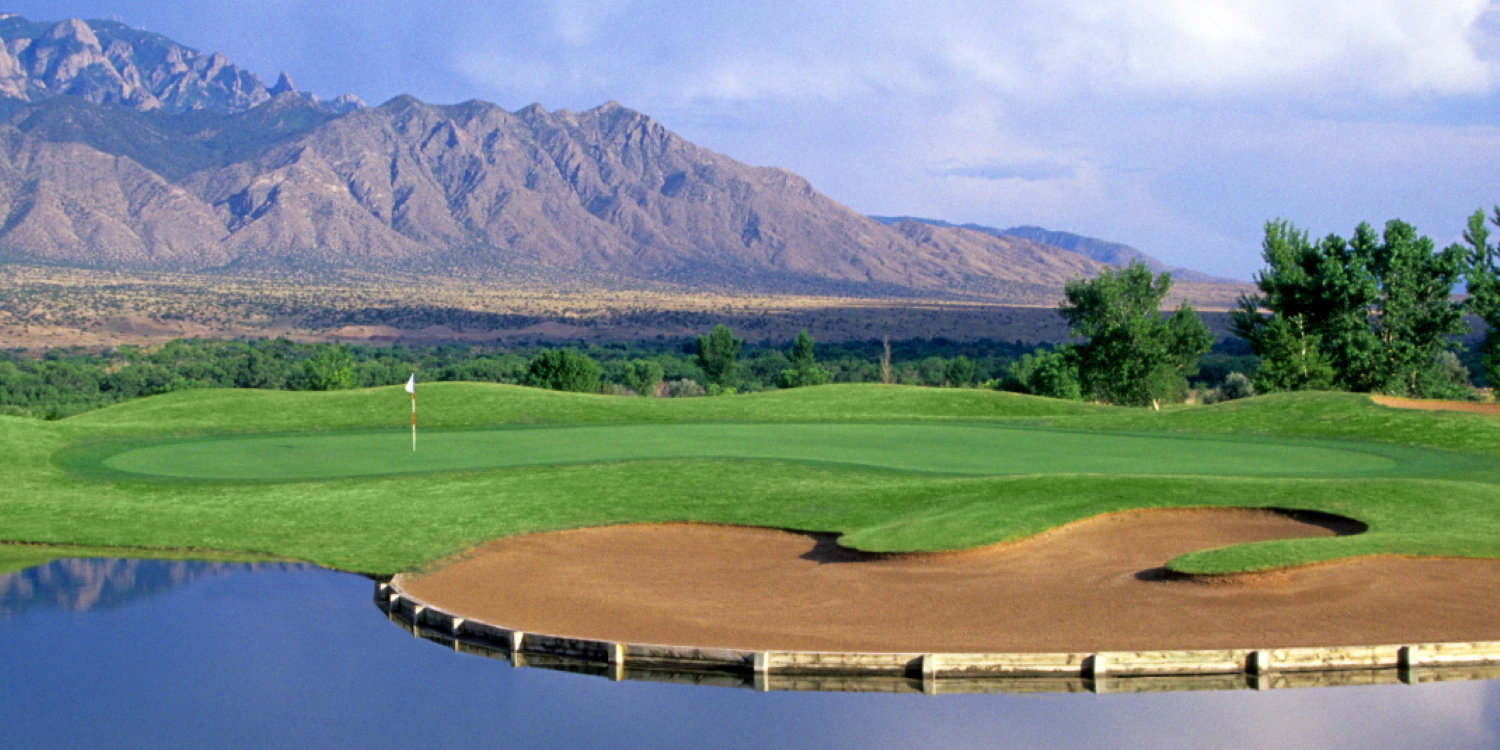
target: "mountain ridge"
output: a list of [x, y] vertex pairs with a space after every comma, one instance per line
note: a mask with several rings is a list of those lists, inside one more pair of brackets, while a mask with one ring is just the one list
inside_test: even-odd
[[336, 115], [365, 106], [357, 97], [347, 93], [330, 102], [320, 102], [316, 95], [297, 93], [285, 71], [270, 89], [256, 75], [233, 64], [221, 53], [204, 54], [160, 35], [127, 26], [119, 21], [68, 19], [58, 22], [35, 22], [9, 13], [0, 15], [0, 96], [34, 102], [58, 96], [71, 96], [97, 104], [117, 104], [141, 111], [160, 110], [176, 114], [201, 108], [226, 113], [243, 112], [280, 94], [294, 93]]
[[[204, 56], [167, 39], [109, 22], [67, 21], [48, 25], [0, 15], [0, 84], [0, 137], [0, 261], [99, 268], [234, 273], [269, 271], [388, 271], [556, 284], [586, 281], [606, 286], [666, 284], [673, 287], [874, 297], [933, 296], [993, 300], [1054, 298], [1066, 280], [1097, 274], [1103, 263], [1030, 239], [917, 221], [877, 222], [818, 192], [807, 180], [783, 168], [750, 166], [691, 143], [648, 116], [612, 101], [581, 112], [530, 105], [512, 112], [483, 100], [436, 106], [404, 94], [375, 107], [332, 107], [296, 90], [286, 73], [271, 87], [218, 56]], [[25, 86], [4, 75], [18, 64]]]
[[906, 216], [870, 216], [875, 220], [890, 225], [903, 221], [913, 221], [930, 225], [974, 231], [997, 237], [1017, 237], [1082, 255], [1090, 259], [1109, 266], [1124, 267], [1132, 261], [1140, 261], [1155, 273], [1168, 272], [1178, 281], [1218, 284], [1243, 284], [1243, 281], [1220, 277], [1183, 267], [1174, 267], [1136, 248], [1125, 244], [1063, 231], [1051, 230], [1031, 225], [1024, 225], [1003, 229], [973, 223], [957, 224], [945, 220]]

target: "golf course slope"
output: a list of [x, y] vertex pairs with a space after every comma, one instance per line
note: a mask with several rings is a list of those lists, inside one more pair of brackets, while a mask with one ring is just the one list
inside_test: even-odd
[[1178, 573], [1229, 574], [1373, 555], [1500, 558], [1500, 420], [1487, 415], [1390, 409], [1350, 394], [1289, 394], [1156, 412], [1059, 401], [990, 391], [870, 385], [837, 385], [717, 398], [649, 399], [571, 394], [500, 385], [447, 383], [421, 386], [418, 450], [410, 448], [407, 399], [400, 387], [321, 393], [226, 390], [180, 392], [139, 400], [55, 422], [0, 417], [0, 541], [0, 563], [54, 554], [43, 544], [135, 550], [136, 556], [214, 554], [292, 558], [376, 575], [423, 569], [490, 540], [545, 531], [626, 524], [693, 522], [825, 533], [846, 549], [881, 553], [955, 551], [1020, 540], [1082, 519], [1134, 509], [1229, 507], [1315, 511], [1358, 521], [1367, 531], [1338, 537], [1266, 539], [1185, 552], [1166, 563]]

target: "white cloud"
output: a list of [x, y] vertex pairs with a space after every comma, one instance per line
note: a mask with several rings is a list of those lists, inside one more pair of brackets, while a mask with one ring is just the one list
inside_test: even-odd
[[[862, 2], [691, 3], [686, 0], [554, 0], [520, 4], [527, 13], [506, 9], [456, 29], [462, 50], [504, 50], [511, 58], [535, 60], [558, 69], [591, 68], [599, 84], [661, 96], [841, 100], [877, 89], [917, 94], [976, 91], [1025, 97], [1090, 96], [1114, 101], [1167, 96], [1278, 97], [1449, 95], [1490, 92], [1498, 81], [1489, 0], [1259, 0], [1025, 0], [1004, 4], [958, 0], [920, 4], [874, 0]], [[460, 70], [478, 84], [509, 88], [516, 84], [461, 63]], [[544, 80], [572, 80], [578, 75], [557, 73]]]

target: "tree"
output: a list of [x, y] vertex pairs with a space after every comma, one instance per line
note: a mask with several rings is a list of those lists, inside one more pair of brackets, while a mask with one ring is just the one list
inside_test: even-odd
[[593, 393], [598, 390], [601, 372], [599, 365], [591, 358], [580, 352], [565, 348], [543, 350], [530, 360], [524, 380], [526, 385], [560, 391]]
[[1255, 277], [1262, 296], [1245, 296], [1232, 316], [1232, 328], [1263, 361], [1254, 381], [1262, 391], [1333, 388], [1355, 391], [1380, 391], [1402, 395], [1432, 395], [1451, 387], [1451, 379], [1443, 372], [1440, 354], [1454, 347], [1453, 338], [1465, 331], [1460, 305], [1451, 299], [1453, 289], [1469, 265], [1468, 253], [1457, 245], [1436, 253], [1430, 239], [1418, 236], [1413, 226], [1392, 219], [1380, 235], [1368, 223], [1361, 223], [1349, 241], [1331, 234], [1315, 246], [1307, 240], [1307, 234], [1282, 219], [1267, 224], [1263, 255], [1268, 267]]
[[640, 396], [652, 396], [656, 391], [657, 386], [662, 380], [664, 376], [664, 369], [659, 363], [648, 360], [634, 360], [626, 364], [622, 377], [625, 385]]
[[699, 364], [711, 383], [722, 388], [732, 387], [735, 381], [736, 360], [744, 342], [734, 336], [730, 328], [722, 324], [717, 324], [709, 335], [698, 337], [696, 352]]
[[1058, 312], [1069, 324], [1071, 337], [1087, 339], [1070, 349], [1078, 371], [1082, 391], [1096, 399], [1113, 404], [1138, 406], [1157, 405], [1162, 401], [1181, 400], [1187, 394], [1187, 377], [1197, 373], [1197, 359], [1211, 348], [1212, 335], [1186, 300], [1171, 315], [1164, 318], [1159, 309], [1172, 284], [1168, 273], [1155, 277], [1145, 264], [1135, 261], [1123, 269], [1104, 269], [1096, 279], [1069, 281], [1065, 287], [1066, 302], [1059, 307]]
[[788, 357], [792, 367], [781, 372], [778, 378], [778, 388], [791, 388], [826, 384], [832, 381], [832, 374], [825, 369], [817, 366], [815, 358], [815, 341], [806, 330], [801, 330], [796, 338]]
[[[1232, 328], [1261, 359], [1267, 374], [1256, 373], [1256, 385], [1263, 391], [1325, 388], [1331, 386], [1352, 390], [1369, 390], [1377, 345], [1368, 323], [1369, 310], [1379, 295], [1379, 286], [1365, 256], [1351, 251], [1350, 244], [1336, 235], [1330, 235], [1314, 246], [1307, 234], [1284, 219], [1266, 223], [1262, 255], [1267, 265], [1255, 278], [1262, 295], [1241, 297], [1239, 310], [1232, 313]], [[1260, 313], [1262, 307], [1274, 313], [1270, 319]], [[1266, 328], [1276, 319], [1283, 321]]]
[[1300, 315], [1291, 318], [1275, 317], [1262, 324], [1251, 344], [1252, 351], [1262, 358], [1252, 381], [1255, 388], [1262, 392], [1301, 390], [1325, 390], [1333, 387], [1335, 374], [1333, 368], [1319, 346], [1320, 337], [1307, 332], [1305, 318]]
[[1372, 320], [1372, 328], [1380, 344], [1377, 389], [1397, 395], [1424, 396], [1446, 395], [1452, 381], [1443, 368], [1441, 355], [1456, 345], [1453, 339], [1467, 332], [1460, 303], [1453, 300], [1453, 291], [1466, 270], [1466, 252], [1457, 244], [1436, 253], [1431, 239], [1417, 235], [1415, 228], [1396, 219], [1388, 222], [1379, 243], [1374, 241], [1374, 232], [1366, 224], [1360, 227], [1369, 236], [1356, 238], [1368, 246], [1373, 273], [1381, 280], [1381, 291]]
[[321, 348], [311, 359], [305, 361], [304, 366], [309, 389], [318, 391], [339, 390], [351, 387], [353, 378], [353, 361], [347, 348], [344, 344]]
[[967, 387], [972, 383], [976, 369], [974, 363], [965, 356], [961, 355], [950, 360], [944, 370], [945, 381], [951, 386], [961, 388]]
[[[1486, 334], [1480, 346], [1481, 362], [1491, 387], [1500, 387], [1500, 251], [1489, 242], [1489, 232], [1486, 226], [1484, 211], [1480, 209], [1470, 216], [1464, 238], [1468, 246], [1468, 259], [1470, 266], [1467, 278], [1468, 299], [1466, 305], [1468, 311], [1480, 317], [1486, 325]], [[1490, 221], [1493, 225], [1500, 229], [1500, 206], [1495, 206]]]

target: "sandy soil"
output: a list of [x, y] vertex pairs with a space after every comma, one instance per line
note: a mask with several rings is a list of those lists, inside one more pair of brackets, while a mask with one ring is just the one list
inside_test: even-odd
[[1387, 407], [1409, 409], [1458, 411], [1494, 415], [1500, 415], [1500, 403], [1481, 403], [1460, 401], [1427, 400], [1382, 396], [1375, 395], [1371, 397], [1374, 402]]
[[829, 537], [759, 529], [687, 524], [620, 526], [508, 538], [484, 545], [447, 566], [401, 582], [411, 595], [458, 614], [521, 630], [602, 640], [758, 649], [908, 652], [1019, 652], [1286, 647], [1500, 639], [1500, 561], [1376, 557], [1227, 581], [1171, 580], [1159, 566], [1182, 552], [1250, 541], [1335, 534], [1338, 525], [1306, 523], [1270, 512], [1185, 510], [1117, 514], [1080, 522], [1026, 541], [966, 553], [877, 558], [842, 550]]

